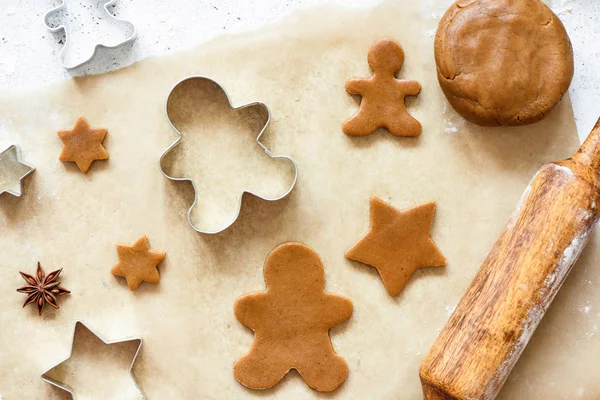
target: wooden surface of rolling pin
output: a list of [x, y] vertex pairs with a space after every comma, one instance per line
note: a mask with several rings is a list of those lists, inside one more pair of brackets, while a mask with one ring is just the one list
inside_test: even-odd
[[425, 400], [475, 400], [495, 398], [587, 242], [599, 214], [600, 200], [599, 184], [600, 164], [600, 120], [578, 152], [570, 159], [544, 165], [535, 176], [525, 191], [516, 209], [453, 313], [423, 361], [420, 372]]

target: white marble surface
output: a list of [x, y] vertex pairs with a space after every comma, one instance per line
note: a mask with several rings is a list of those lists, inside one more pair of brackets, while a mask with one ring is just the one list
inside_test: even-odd
[[[220, 34], [243, 31], [263, 24], [301, 7], [308, 7], [321, 3], [339, 3], [354, 6], [367, 7], [378, 0], [262, 0], [258, 1], [236, 0], [120, 0], [114, 10], [115, 14], [134, 23], [139, 30], [139, 38], [133, 45], [114, 51], [103, 51], [98, 59], [88, 66], [75, 70], [70, 74], [97, 73], [115, 69], [152, 55], [164, 54], [192, 46]], [[53, 7], [59, 4], [61, 0], [0, 0], [0, 87], [22, 87], [62, 79], [67, 79], [71, 76], [60, 64], [58, 58], [63, 38], [48, 31], [43, 23], [43, 15]], [[548, 0], [550, 4], [566, 25], [574, 46], [576, 58], [576, 75], [570, 90], [580, 135], [584, 138], [600, 115], [600, 0]], [[80, 2], [93, 2], [98, 0], [70, 0]], [[432, 12], [432, 18], [439, 18], [439, 14]]]

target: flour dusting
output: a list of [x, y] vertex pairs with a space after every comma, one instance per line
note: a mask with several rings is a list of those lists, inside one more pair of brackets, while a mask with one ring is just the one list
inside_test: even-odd
[[546, 250], [547, 253], [552, 252], [552, 251], [554, 247], [554, 243], [552, 239], [550, 239], [548, 245], [548, 246]]
[[589, 331], [585, 333], [585, 336], [588, 338], [592, 338], [598, 330], [598, 326], [596, 325], [594, 325], [592, 329], [594, 330], [590, 331]]
[[[443, 102], [443, 113], [446, 117], [444, 120], [444, 129], [445, 133], [450, 134], [457, 134], [464, 125], [465, 124], [465, 120], [461, 118], [456, 117], [456, 113], [449, 108], [448, 102]], [[435, 30], [430, 31], [430, 36], [435, 35]]]
[[578, 210], [577, 221], [578, 223], [589, 220], [592, 216], [592, 212], [590, 210], [582, 209], [581, 208]]
[[[458, 133], [458, 128], [455, 126], [453, 125], [445, 127], [445, 132], [447, 133], [454, 134]], [[447, 122], [449, 122], [448, 120]]]
[[558, 170], [563, 171], [566, 175], [570, 177], [574, 177], [574, 175], [572, 171], [567, 167], [561, 165], [553, 164], [553, 167]]
[[579, 306], [578, 310], [583, 313], [585, 314], [589, 314], [591, 307], [588, 305], [580, 307]]
[[560, 274], [565, 270], [565, 266], [570, 265], [566, 268], [566, 272], [570, 271], [570, 266], [576, 262], [584, 248], [587, 242], [589, 234], [589, 230], [586, 230], [575, 237], [569, 246], [566, 248], [560, 261], [557, 270]]
[[[547, 309], [557, 293], [574, 263], [577, 261], [587, 242], [591, 227], [589, 227], [574, 238], [564, 251], [554, 272], [546, 277], [544, 281], [544, 286], [538, 291], [541, 297], [537, 303], [533, 303], [525, 318], [521, 320], [521, 331], [519, 337], [511, 351], [495, 373], [486, 388], [484, 398], [493, 398], [493, 395], [500, 389], [509, 373], [513, 368], [538, 325], [545, 314]], [[516, 211], [511, 218], [511, 223], [515, 216], [519, 213], [522, 203], [529, 193], [530, 187], [529, 185], [520, 201]], [[573, 173], [567, 168], [556, 166], [569, 172], [567, 173]]]
[[553, 4], [552, 8], [555, 13], [560, 16], [565, 14], [569, 14], [573, 13], [574, 8], [573, 5], [572, 0], [554, 0], [552, 6]]

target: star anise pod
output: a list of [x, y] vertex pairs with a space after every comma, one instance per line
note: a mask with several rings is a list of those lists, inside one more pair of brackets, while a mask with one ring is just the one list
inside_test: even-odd
[[39, 262], [38, 261], [37, 266], [36, 277], [25, 273], [19, 272], [28, 285], [18, 289], [17, 292], [28, 294], [28, 296], [23, 306], [24, 307], [32, 303], [36, 303], [39, 311], [40, 316], [46, 302], [56, 309], [59, 308], [56, 297], [62, 295], [70, 293], [70, 291], [60, 287], [60, 283], [57, 280], [62, 271], [62, 269], [54, 271], [46, 276]]

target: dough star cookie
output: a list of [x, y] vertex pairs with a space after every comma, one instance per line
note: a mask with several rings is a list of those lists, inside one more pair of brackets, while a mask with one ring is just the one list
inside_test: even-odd
[[343, 132], [351, 136], [363, 136], [373, 134], [377, 128], [384, 127], [397, 136], [415, 137], [420, 135], [422, 128], [421, 124], [406, 111], [405, 96], [416, 96], [421, 90], [420, 84], [416, 81], [400, 80], [395, 78], [395, 73], [400, 70], [404, 62], [404, 52], [400, 44], [392, 40], [378, 40], [370, 49], [368, 55], [368, 63], [374, 74], [371, 78], [352, 78], [346, 84], [347, 91], [351, 94], [363, 96], [359, 110], [343, 124]]
[[398, 295], [414, 271], [419, 268], [445, 266], [447, 261], [429, 235], [433, 220], [435, 209], [435, 202], [426, 203], [406, 210], [398, 210], [380, 199], [373, 197], [370, 201], [370, 213], [371, 219], [370, 230], [364, 237], [344, 254], [349, 259], [358, 261], [376, 268], [390, 297]]
[[59, 161], [75, 162], [82, 173], [87, 173], [93, 161], [98, 160], [107, 160], [109, 156], [102, 144], [107, 133], [107, 129], [92, 129], [84, 117], [80, 117], [72, 130], [59, 131], [58, 134], [64, 145], [63, 149], [59, 157]]
[[133, 291], [137, 289], [142, 281], [153, 283], [158, 283], [160, 278], [157, 266], [165, 257], [166, 253], [161, 251], [149, 250], [148, 238], [144, 235], [135, 242], [133, 246], [121, 245], [117, 245], [117, 250], [119, 261], [111, 270], [112, 274], [126, 279], [129, 289]]
[[435, 41], [435, 57], [439, 82], [444, 93], [453, 108], [467, 120], [483, 126], [522, 125], [534, 123], [544, 118], [559, 102], [568, 89], [573, 76], [574, 66], [572, 46], [564, 27], [559, 19], [548, 7], [538, 0], [461, 0], [452, 5], [440, 22]]
[[353, 309], [352, 304], [347, 298], [324, 292], [324, 267], [316, 252], [306, 245], [290, 242], [278, 246], [267, 256], [264, 266], [264, 275], [267, 291], [249, 294], [239, 298], [235, 303], [234, 310], [236, 317], [241, 323], [254, 331], [254, 341], [249, 353], [238, 359], [234, 365], [234, 374], [236, 379], [245, 386], [252, 389], [266, 389], [274, 386], [292, 369], [296, 369], [310, 387], [321, 392], [333, 391], [343, 383], [348, 373], [348, 367], [345, 361], [334, 352], [328, 332], [330, 328], [350, 318]]

